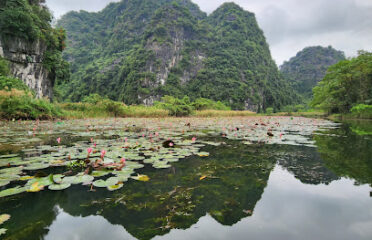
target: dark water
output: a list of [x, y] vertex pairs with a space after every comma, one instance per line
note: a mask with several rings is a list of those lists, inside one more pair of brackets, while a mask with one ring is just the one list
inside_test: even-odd
[[[11, 219], [0, 227], [8, 229], [5, 239], [75, 239], [90, 240], [113, 239], [310, 239], [372, 239], [372, 122], [345, 122], [340, 128], [329, 130], [313, 137], [316, 147], [281, 145], [244, 145], [240, 142], [225, 140], [227, 144], [218, 147], [208, 146], [201, 150], [212, 153], [208, 158], [190, 157], [180, 162], [172, 164], [173, 168], [162, 170], [155, 170], [149, 167], [140, 170], [152, 179], [148, 182], [127, 181], [123, 188], [115, 192], [109, 192], [105, 189], [98, 189], [94, 192], [88, 192], [86, 186], [75, 186], [60, 192], [44, 191], [37, 193], [24, 193], [10, 197], [0, 199], [0, 213], [11, 214]], [[209, 176], [201, 181], [199, 176]]]

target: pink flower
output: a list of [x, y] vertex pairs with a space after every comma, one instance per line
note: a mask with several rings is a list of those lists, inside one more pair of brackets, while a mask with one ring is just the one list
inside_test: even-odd
[[155, 136], [158, 137], [159, 135], [158, 131], [157, 133], [156, 131]]
[[88, 148], [87, 151], [89, 156], [92, 152], [94, 150], [92, 148]]
[[92, 144], [94, 145], [95, 148], [97, 144], [96, 143]]
[[170, 147], [173, 147], [174, 145], [171, 141], [169, 144]]
[[121, 164], [125, 164], [126, 160], [124, 157], [123, 157], [120, 162]]
[[105, 149], [104, 151], [103, 149], [101, 152], [101, 159], [103, 159], [106, 153]]
[[193, 137], [192, 140], [192, 142], [195, 142], [196, 141], [196, 137]]
[[125, 140], [126, 143], [128, 140], [128, 138], [126, 136], [124, 140]]
[[55, 140], [59, 143], [58, 144], [61, 142], [61, 138], [60, 137]]

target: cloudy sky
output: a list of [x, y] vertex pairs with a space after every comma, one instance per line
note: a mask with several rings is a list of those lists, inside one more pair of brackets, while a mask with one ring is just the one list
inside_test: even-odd
[[[278, 65], [287, 60], [305, 47], [308, 46], [320, 45], [325, 46], [331, 45], [337, 49], [345, 52], [347, 56], [354, 56], [359, 49], [372, 51], [372, 0], [229, 0], [238, 4], [247, 10], [255, 13], [259, 24], [263, 30], [270, 46], [273, 57]], [[77, 10], [98, 11], [105, 7], [109, 2], [119, 1], [117, 0], [47, 0], [47, 4], [54, 14], [56, 18], [71, 10]], [[192, 0], [205, 12], [210, 13], [227, 0]]]

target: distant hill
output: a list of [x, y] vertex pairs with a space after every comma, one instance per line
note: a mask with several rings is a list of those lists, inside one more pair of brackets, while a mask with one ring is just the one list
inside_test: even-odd
[[84, 11], [68, 13], [59, 20], [58, 25], [67, 30], [67, 46], [63, 57], [70, 62], [72, 75], [71, 82], [59, 85], [58, 89], [65, 100], [80, 101], [84, 96], [95, 93], [130, 104], [151, 104], [165, 95], [180, 97], [187, 95], [192, 99], [202, 97], [222, 101], [235, 109], [246, 109], [257, 111], [270, 107], [278, 109], [282, 106], [298, 101], [298, 97], [286, 81], [282, 78], [276, 65], [272, 59], [269, 48], [262, 31], [258, 25], [254, 14], [246, 11], [234, 3], [225, 3], [214, 12], [208, 16], [189, 0], [125, 0], [109, 5], [99, 13], [89, 13]]
[[312, 95], [312, 91], [313, 87], [315, 87], [317, 83], [321, 81], [325, 75], [327, 70], [330, 66], [335, 64], [340, 61], [345, 59], [345, 55], [342, 51], [338, 51], [330, 46], [328, 47], [315, 46], [313, 47], [308, 47], [297, 53], [297, 55], [284, 63], [280, 68], [280, 70], [286, 80], [290, 82], [296, 91], [297, 91], [306, 98], [310, 98]]

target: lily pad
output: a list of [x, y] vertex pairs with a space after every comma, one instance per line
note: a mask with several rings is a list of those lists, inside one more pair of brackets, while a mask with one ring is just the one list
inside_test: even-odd
[[0, 225], [9, 220], [11, 216], [8, 214], [4, 214], [0, 215]]
[[53, 175], [53, 181], [54, 183], [58, 183], [58, 184], [62, 183], [63, 179], [61, 179], [65, 176], [61, 174], [55, 174], [57, 175]]
[[39, 183], [40, 182], [36, 182], [32, 184], [31, 185], [27, 190], [27, 192], [38, 192], [43, 190], [45, 186]]
[[69, 183], [64, 183], [62, 184], [53, 184], [48, 186], [49, 190], [55, 190], [53, 191], [62, 190], [69, 188], [72, 185]]
[[105, 180], [99, 179], [101, 180], [97, 180], [93, 182], [93, 186], [98, 187], [107, 187], [106, 182]]
[[6, 234], [7, 230], [8, 229], [2, 228], [0, 230], [0, 236]]
[[49, 167], [49, 164], [40, 163], [37, 163], [29, 165], [25, 167], [24, 166], [24, 170], [38, 170], [45, 169]]
[[34, 178], [34, 176], [22, 176], [24, 177], [20, 177], [19, 180], [22, 181], [27, 181]]
[[199, 152], [197, 155], [201, 157], [208, 157], [209, 155], [209, 153], [207, 152]]
[[11, 188], [1, 191], [0, 193], [0, 197], [3, 197], [15, 195], [26, 191], [26, 188], [24, 187], [13, 187], [15, 188]]
[[2, 187], [8, 185], [10, 182], [11, 181], [5, 180], [0, 180], [0, 187]]
[[91, 174], [91, 176], [96, 177], [100, 177], [105, 176], [111, 173], [107, 171], [93, 171]]
[[106, 185], [109, 186], [116, 185], [119, 181], [120, 180], [116, 177], [111, 177], [106, 180]]
[[150, 180], [150, 178], [146, 175], [136, 175], [138, 176], [134, 176], [131, 178], [139, 181], [141, 181], [146, 182]]
[[123, 183], [120, 183], [115, 185], [109, 186], [106, 188], [110, 191], [114, 191], [119, 189], [123, 187]]

